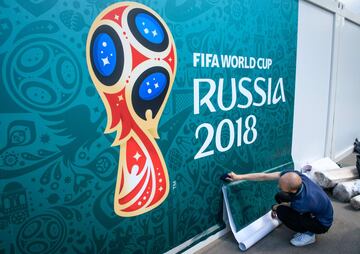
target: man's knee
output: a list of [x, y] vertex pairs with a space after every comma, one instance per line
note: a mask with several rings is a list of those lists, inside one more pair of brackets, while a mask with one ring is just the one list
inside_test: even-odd
[[289, 213], [290, 208], [287, 206], [283, 205], [279, 205], [276, 209], [276, 213], [278, 218], [282, 221], [283, 221], [287, 220]]

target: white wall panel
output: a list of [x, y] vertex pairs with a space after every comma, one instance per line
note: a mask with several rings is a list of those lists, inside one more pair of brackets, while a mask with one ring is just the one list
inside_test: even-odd
[[356, 137], [360, 138], [360, 26], [349, 21], [345, 20], [345, 21], [341, 29], [340, 37], [338, 65], [335, 109], [333, 141], [334, 156], [339, 158], [343, 154], [352, 149], [353, 142]]
[[334, 14], [317, 6], [305, 1], [299, 1], [298, 39], [297, 48], [297, 60], [294, 120], [293, 137], [292, 154], [296, 166], [323, 157], [325, 152], [325, 147], [327, 123], [327, 115], [329, 104], [329, 99], [331, 68], [332, 43], [334, 19]]

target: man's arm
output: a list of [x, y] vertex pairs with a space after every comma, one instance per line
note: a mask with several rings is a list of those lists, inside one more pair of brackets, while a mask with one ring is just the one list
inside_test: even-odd
[[260, 181], [275, 180], [280, 178], [280, 172], [266, 173], [259, 173], [241, 174], [236, 174], [233, 172], [232, 172], [228, 173], [229, 178], [228, 176], [226, 179], [230, 181], [246, 180], [255, 181]]

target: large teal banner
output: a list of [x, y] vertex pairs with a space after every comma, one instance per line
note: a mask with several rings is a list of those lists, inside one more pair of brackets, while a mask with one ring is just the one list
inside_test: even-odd
[[[265, 171], [293, 166], [291, 155], [297, 38], [298, 0], [198, 0], [194, 1], [152, 0], [135, 2], [79, 0], [1, 0], [0, 5], [0, 56], [1, 74], [0, 83], [0, 253], [163, 253], [179, 246], [178, 250], [189, 247], [181, 244], [191, 239], [190, 245], [224, 228], [220, 175], [230, 171], [242, 173]], [[266, 210], [267, 202], [258, 193], [267, 188], [272, 194], [277, 186], [272, 184], [260, 186], [245, 184], [234, 188], [242, 193], [234, 204], [242, 214], [236, 223], [239, 228], [249, 223]]]

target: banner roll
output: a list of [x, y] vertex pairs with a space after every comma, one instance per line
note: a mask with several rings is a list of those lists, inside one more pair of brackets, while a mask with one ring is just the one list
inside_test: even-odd
[[226, 192], [226, 188], [222, 187], [224, 198], [228, 219], [229, 219], [230, 227], [236, 239], [239, 244], [240, 251], [245, 251], [267, 235], [273, 230], [282, 223], [277, 219], [273, 219], [271, 216], [271, 211], [267, 212], [267, 213], [239, 231], [237, 231], [234, 223], [233, 216], [230, 209], [229, 203]]
[[245, 251], [268, 234], [278, 226], [279, 226], [280, 222], [278, 219], [272, 219], [271, 216], [271, 211], [269, 211], [269, 212], [235, 234], [239, 235], [235, 238], [238, 240], [240, 250]]

